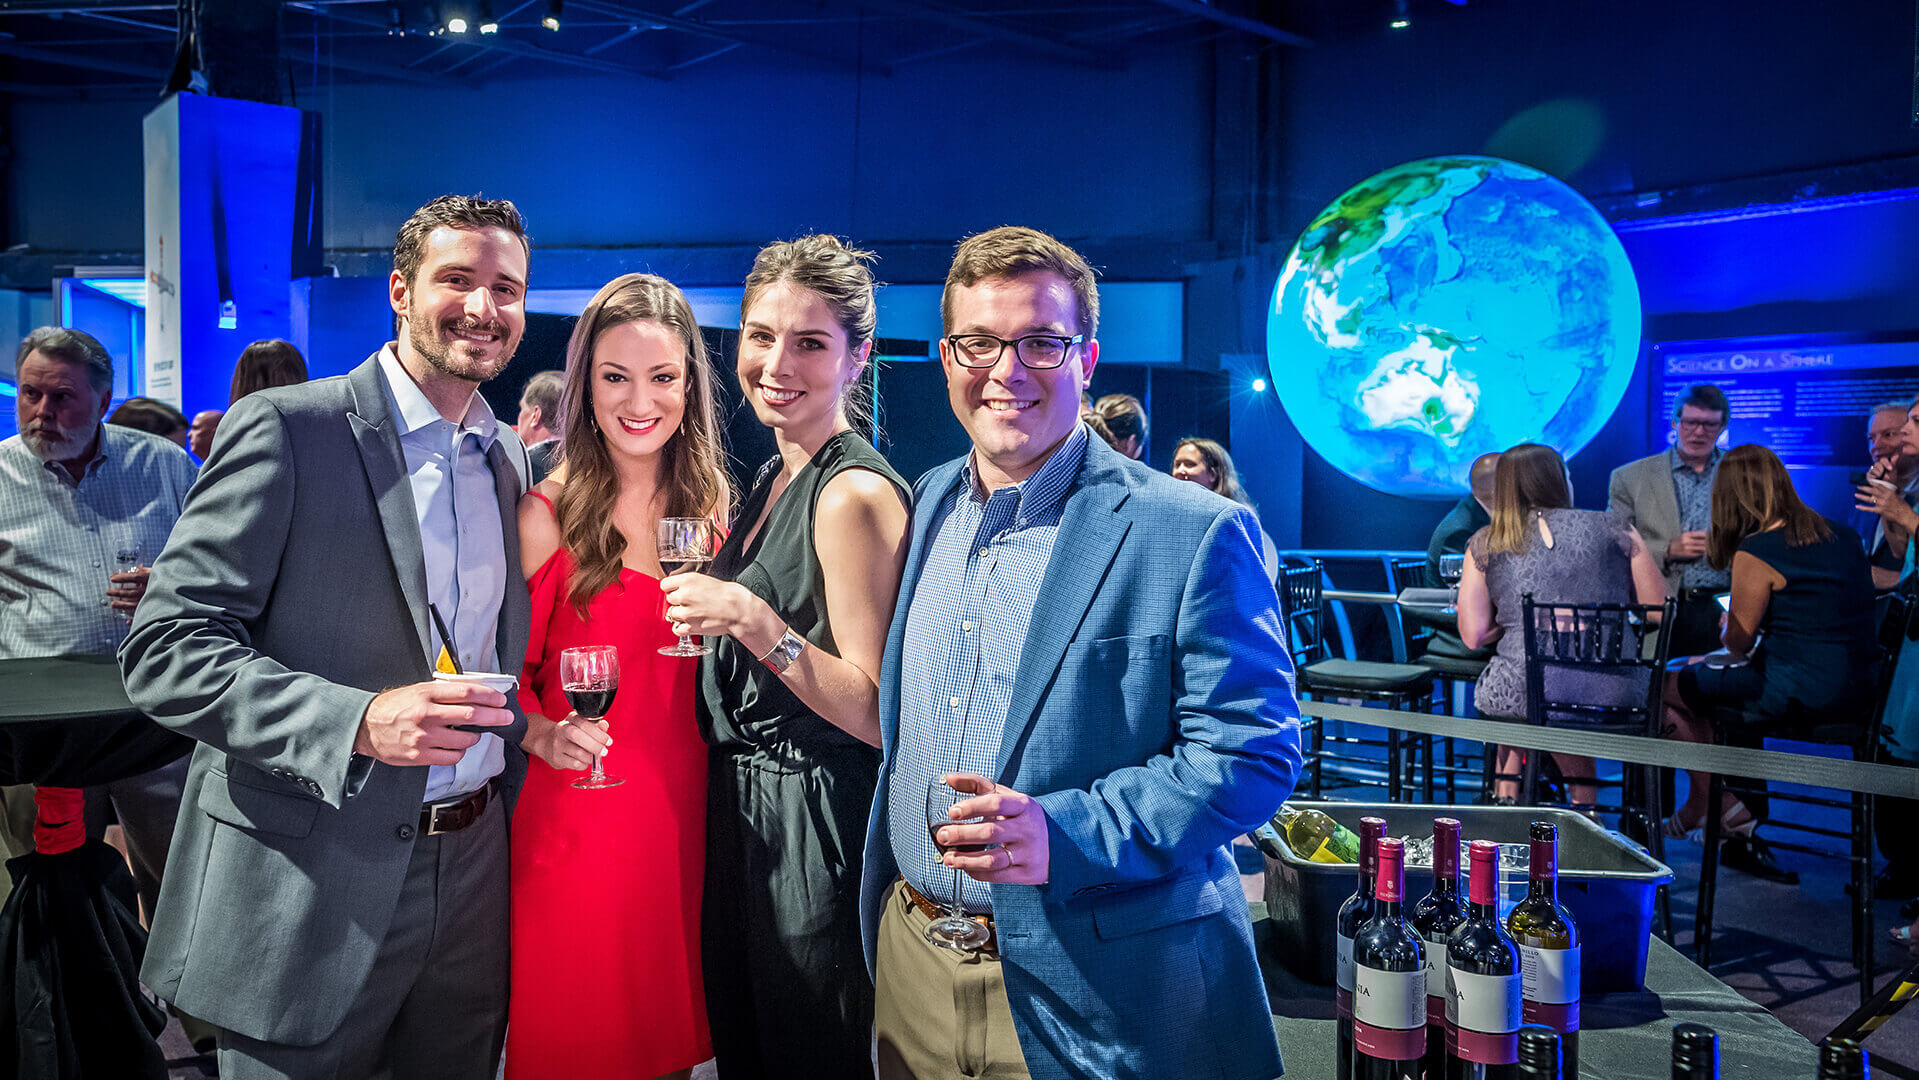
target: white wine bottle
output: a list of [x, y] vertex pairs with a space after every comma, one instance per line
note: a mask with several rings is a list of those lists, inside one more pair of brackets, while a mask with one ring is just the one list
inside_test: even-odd
[[1563, 1071], [1567, 1077], [1577, 1077], [1580, 1016], [1580, 942], [1577, 928], [1568, 910], [1556, 901], [1558, 851], [1556, 827], [1549, 822], [1533, 822], [1530, 829], [1531, 843], [1528, 894], [1508, 916], [1507, 929], [1520, 948], [1525, 1022], [1549, 1027], [1559, 1035]]

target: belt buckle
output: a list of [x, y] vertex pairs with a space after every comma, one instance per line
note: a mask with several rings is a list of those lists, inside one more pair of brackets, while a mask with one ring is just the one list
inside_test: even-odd
[[440, 821], [442, 812], [458, 808], [464, 803], [464, 799], [459, 802], [443, 804], [435, 804], [427, 807], [427, 826], [425, 830], [425, 835], [430, 836], [442, 834], [454, 830], [448, 829], [442, 829]]

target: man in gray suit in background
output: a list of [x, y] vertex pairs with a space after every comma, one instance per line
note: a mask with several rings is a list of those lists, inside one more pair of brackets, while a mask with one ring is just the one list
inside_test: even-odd
[[159, 995], [221, 1027], [219, 1065], [223, 1079], [493, 1077], [505, 1029], [507, 985], [506, 814], [525, 774], [524, 721], [508, 694], [430, 678], [440, 646], [428, 608], [442, 615], [465, 671], [518, 670], [524, 651], [529, 607], [518, 555], [516, 505], [525, 484], [525, 450], [475, 391], [508, 364], [523, 334], [529, 244], [512, 203], [447, 196], [425, 205], [400, 229], [389, 288], [398, 337], [346, 376], [251, 394], [233, 408], [160, 560], [120, 657], [130, 698], [157, 722], [198, 739], [141, 979]]
[[1728, 572], [1712, 568], [1705, 558], [1710, 521], [1710, 496], [1722, 452], [1716, 445], [1728, 422], [1730, 406], [1719, 387], [1703, 383], [1688, 387], [1677, 400], [1672, 423], [1676, 441], [1668, 450], [1620, 466], [1609, 476], [1609, 508], [1635, 526], [1666, 574], [1669, 592], [1679, 600], [1671, 652], [1674, 657], [1702, 655], [1720, 648], [1719, 614], [1715, 595], [1728, 589]]

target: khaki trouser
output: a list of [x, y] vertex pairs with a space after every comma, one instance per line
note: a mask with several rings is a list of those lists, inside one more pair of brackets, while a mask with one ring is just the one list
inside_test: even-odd
[[900, 883], [895, 883], [886, 897], [877, 939], [875, 1027], [876, 1031], [878, 1080], [1027, 1080], [1029, 1076], [1017, 1038], [998, 957], [981, 953], [961, 953], [930, 943], [923, 934], [931, 920], [911, 903]]

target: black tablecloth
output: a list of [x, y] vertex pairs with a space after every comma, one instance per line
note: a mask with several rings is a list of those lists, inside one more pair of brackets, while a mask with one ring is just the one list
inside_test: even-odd
[[[1729, 1080], [1744, 1077], [1789, 1080], [1815, 1075], [1818, 1052], [1808, 1040], [1656, 938], [1650, 944], [1644, 991], [1588, 997], [1581, 1003], [1580, 1073], [1584, 1076], [1616, 1080], [1669, 1080], [1671, 1029], [1679, 1022], [1702, 1023], [1721, 1036], [1721, 1076]], [[1255, 937], [1275, 1015], [1287, 1080], [1331, 1080], [1334, 1070], [1335, 1036], [1333, 990], [1297, 979], [1272, 957], [1273, 942], [1262, 903], [1252, 903]]]
[[185, 755], [192, 747], [191, 740], [157, 725], [133, 708], [125, 693], [117, 664], [112, 656], [77, 656], [0, 660], [0, 783], [82, 787], [101, 784], [150, 771]]

